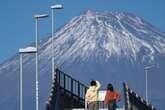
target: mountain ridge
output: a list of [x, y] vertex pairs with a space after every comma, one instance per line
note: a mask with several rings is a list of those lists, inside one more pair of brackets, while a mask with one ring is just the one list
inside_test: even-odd
[[[72, 19], [55, 33], [54, 46], [55, 64], [67, 73], [87, 84], [92, 79], [97, 79], [103, 84], [102, 89], [109, 81], [113, 83], [118, 90], [122, 91], [122, 82], [127, 81], [131, 87], [138, 91], [144, 98], [145, 92], [144, 90], [145, 88], [144, 84], [145, 82], [144, 74], [145, 76], [144, 67], [146, 65], [155, 65], [150, 71], [150, 95], [152, 95], [149, 100], [153, 103], [159, 108], [165, 108], [163, 104], [165, 101], [165, 89], [164, 85], [165, 81], [165, 69], [163, 68], [165, 64], [163, 61], [165, 58], [165, 34], [150, 25], [140, 18], [136, 16], [125, 13], [115, 12], [108, 12], [110, 13], [90, 11], [89, 10], [81, 15], [77, 16]], [[11, 103], [11, 107], [18, 108], [18, 107], [11, 99], [12, 96], [18, 101], [19, 97], [13, 95], [19, 93], [18, 89], [19, 79], [19, 54], [16, 54], [15, 56], [0, 65], [0, 84], [6, 84], [6, 86], [0, 85], [0, 95], [1, 97], [6, 96], [10, 92], [6, 92], [11, 88], [11, 83], [15, 87], [14, 94], [8, 99], [3, 98], [0, 102], [0, 107], [3, 106], [2, 110], [12, 110], [7, 107], [2, 100], [6, 100], [6, 102]], [[50, 89], [51, 85], [51, 35], [41, 41], [39, 48], [39, 65], [40, 92], [40, 108], [44, 109], [45, 103], [49, 94]], [[25, 110], [33, 109], [34, 105], [32, 103], [35, 96], [34, 89], [35, 91], [35, 55], [27, 55], [27, 54], [23, 56], [23, 66], [25, 82], [24, 86], [25, 94], [25, 100], [29, 103], [25, 103]], [[156, 98], [161, 102], [154, 101]], [[155, 86], [159, 84], [160, 87]], [[158, 87], [159, 91], [156, 91]], [[28, 91], [32, 91], [29, 94]], [[133, 82], [137, 80], [138, 82]], [[32, 98], [28, 97], [31, 96]]]

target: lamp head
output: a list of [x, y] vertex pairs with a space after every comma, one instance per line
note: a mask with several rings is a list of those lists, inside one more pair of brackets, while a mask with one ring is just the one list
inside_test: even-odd
[[28, 48], [23, 48], [19, 49], [19, 53], [36, 53], [37, 51], [38, 50], [34, 47], [26, 47]]
[[63, 5], [61, 4], [58, 4], [51, 6], [51, 9], [63, 9]]
[[44, 18], [48, 17], [48, 14], [35, 14], [34, 17], [36, 19], [40, 18]]

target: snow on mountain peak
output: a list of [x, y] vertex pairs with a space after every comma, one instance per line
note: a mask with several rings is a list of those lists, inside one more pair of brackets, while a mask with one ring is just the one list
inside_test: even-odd
[[55, 34], [55, 55], [57, 59], [62, 59], [58, 62], [64, 61], [68, 59], [75, 59], [81, 57], [81, 59], [86, 59], [90, 57], [91, 56], [96, 56], [100, 55], [100, 53], [107, 58], [111, 57], [113, 55], [129, 57], [133, 58], [133, 60], [137, 60], [137, 56], [141, 51], [145, 51], [148, 57], [153, 60], [156, 53], [164, 54], [165, 52], [165, 37], [164, 39], [165, 34], [160, 32], [154, 31], [150, 25], [140, 18], [132, 14], [121, 12], [122, 13], [116, 12], [97, 12], [88, 10], [82, 15], [74, 17], [73, 19], [60, 30]]

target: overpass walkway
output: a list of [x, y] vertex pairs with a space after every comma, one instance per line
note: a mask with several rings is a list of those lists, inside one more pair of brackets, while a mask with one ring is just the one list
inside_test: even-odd
[[[53, 80], [51, 89], [50, 94], [46, 103], [46, 110], [88, 110], [83, 108], [86, 108], [85, 99], [84, 99], [86, 91], [88, 87], [83, 84], [78, 80], [75, 79], [67, 74], [63, 72], [57, 68], [55, 71], [56, 73]], [[157, 110], [154, 106], [147, 102], [141, 97], [138, 95], [131, 89], [130, 89], [126, 83], [123, 83], [124, 97], [124, 103], [125, 101], [123, 108], [122, 108], [116, 110]], [[100, 91], [99, 94], [99, 105], [100, 109], [98, 110], [109, 110], [102, 104], [105, 95], [105, 91]]]

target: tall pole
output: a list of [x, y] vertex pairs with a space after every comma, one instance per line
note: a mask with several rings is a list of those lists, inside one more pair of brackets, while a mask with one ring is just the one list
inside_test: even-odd
[[22, 64], [22, 54], [20, 54], [20, 110], [23, 110], [23, 77]]
[[148, 101], [148, 70], [152, 68], [153, 67], [155, 66], [153, 65], [149, 66], [144, 67], [145, 71], [145, 81], [146, 93], [145, 92], [146, 98], [147, 103]]
[[54, 53], [54, 26], [55, 28], [54, 23], [54, 10], [61, 9], [63, 9], [63, 6], [61, 4], [57, 4], [52, 6], [51, 5], [51, 10], [52, 16], [51, 14], [52, 18], [52, 40], [51, 38], [52, 44], [51, 48], [52, 52], [52, 82], [54, 78], [55, 69], [55, 65], [54, 60], [55, 60]]
[[36, 14], [35, 16], [34, 14], [35, 22], [35, 35], [36, 49], [36, 110], [39, 110], [39, 80], [38, 82], [39, 78], [38, 70], [39, 72], [38, 61], [38, 51], [39, 53], [38, 49], [39, 51], [38, 46], [38, 30], [39, 26], [38, 25], [38, 21], [40, 18], [44, 18], [48, 17], [48, 14]]
[[148, 103], [148, 72], [146, 68], [145, 70], [145, 74], [146, 72], [145, 76], [146, 80], [145, 78], [146, 84], [146, 100]]
[[36, 52], [37, 50], [36, 55], [36, 110], [39, 110], [39, 102], [38, 104], [39, 96], [39, 92], [38, 94], [39, 90], [38, 85], [39, 85], [38, 78], [38, 18], [35, 19], [35, 24], [36, 36], [35, 40], [36, 44]]
[[55, 68], [54, 65], [55, 67], [54, 62], [54, 58], [55, 60], [54, 55], [54, 41], [53, 43], [54, 35], [54, 10], [52, 9], [51, 8], [52, 12], [52, 49], [51, 47], [52, 51], [52, 82], [54, 78], [54, 72]]
[[28, 53], [36, 53], [36, 48], [32, 47], [26, 47], [28, 48], [23, 48], [19, 49], [20, 61], [20, 110], [23, 110], [23, 54]]

